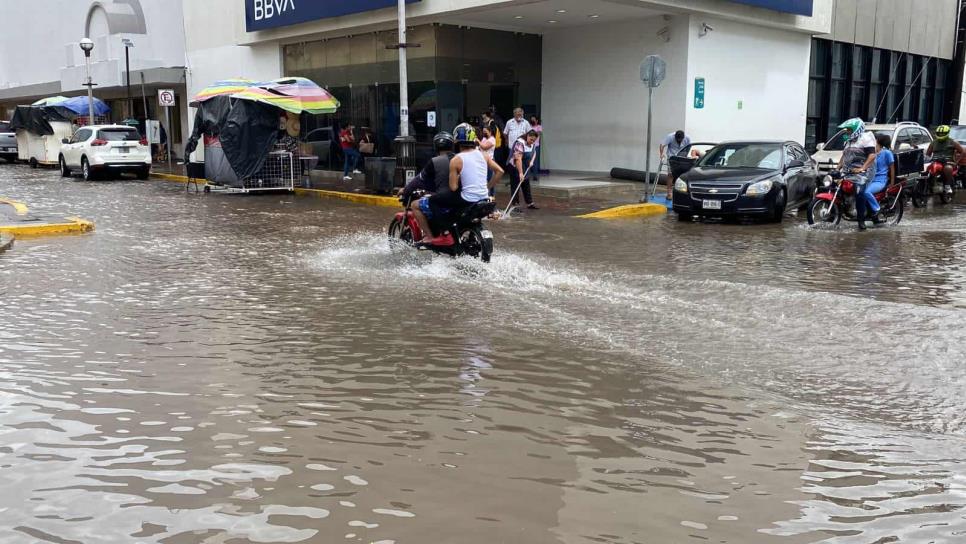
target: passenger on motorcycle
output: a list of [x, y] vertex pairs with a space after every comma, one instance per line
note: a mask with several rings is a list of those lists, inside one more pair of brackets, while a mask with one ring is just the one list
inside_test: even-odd
[[954, 166], [959, 159], [966, 155], [966, 151], [957, 141], [950, 138], [950, 127], [946, 125], [941, 125], [935, 129], [935, 140], [930, 144], [925, 153], [932, 156], [933, 161], [940, 160], [944, 162], [943, 177], [944, 191], [948, 193], [952, 193]]
[[[423, 238], [419, 243], [437, 245], [444, 243], [445, 232], [436, 237], [432, 236], [428, 219], [448, 213], [455, 213], [478, 202], [489, 198], [489, 189], [498, 183], [504, 172], [500, 166], [477, 148], [478, 142], [465, 130], [458, 130], [456, 136], [456, 149], [459, 153], [450, 160], [448, 191], [443, 191], [421, 199], [417, 208], [413, 210], [415, 218], [424, 234]], [[488, 170], [492, 170], [494, 174], [488, 183]]]
[[887, 134], [880, 134], [876, 136], [876, 151], [875, 173], [873, 181], [868, 183], [858, 196], [856, 200], [856, 206], [859, 228], [864, 229], [864, 214], [867, 204], [873, 224], [880, 224], [884, 222], [879, 216], [880, 206], [876, 199], [875, 195], [884, 190], [889, 185], [895, 183], [895, 157], [891, 150], [891, 137]]
[[[404, 203], [415, 191], [422, 191], [431, 194], [447, 189], [449, 178], [449, 164], [454, 154], [455, 138], [449, 133], [444, 131], [437, 134], [433, 140], [433, 146], [438, 155], [427, 163], [417, 176], [412, 179], [398, 194]], [[413, 201], [410, 205], [410, 209], [417, 209], [419, 201]]]

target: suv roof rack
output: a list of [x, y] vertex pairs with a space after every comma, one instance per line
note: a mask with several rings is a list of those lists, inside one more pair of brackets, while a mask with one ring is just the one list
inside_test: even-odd
[[895, 125], [900, 126], [912, 125], [915, 126], [920, 126], [919, 123], [912, 121], [901, 121], [903, 122], [899, 122]]

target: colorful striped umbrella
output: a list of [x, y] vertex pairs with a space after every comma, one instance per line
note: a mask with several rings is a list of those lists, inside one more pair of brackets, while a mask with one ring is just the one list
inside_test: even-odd
[[315, 114], [335, 113], [341, 104], [328, 92], [309, 79], [298, 77], [276, 79], [268, 84], [249, 87], [232, 95], [233, 98], [249, 100], [260, 102], [297, 114], [304, 112]]
[[233, 78], [219, 81], [218, 81], [198, 92], [188, 104], [196, 108], [198, 104], [216, 96], [232, 95], [255, 85], [260, 85], [265, 83], [243, 78]]

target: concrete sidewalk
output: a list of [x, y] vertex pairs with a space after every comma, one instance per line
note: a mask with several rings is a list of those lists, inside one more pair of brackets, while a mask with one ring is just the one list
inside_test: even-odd
[[[542, 176], [540, 180], [531, 182], [534, 201], [541, 209], [526, 212], [556, 215], [585, 216], [591, 218], [619, 218], [666, 214], [666, 207], [661, 203], [638, 204], [645, 188], [643, 184], [612, 179], [605, 173], [560, 172]], [[337, 198], [363, 204], [393, 207], [400, 206], [397, 200], [389, 195], [380, 195], [366, 188], [364, 173], [353, 175], [351, 180], [343, 180], [342, 171], [312, 170], [309, 177], [296, 180], [296, 194], [324, 198]], [[151, 173], [156, 177], [182, 183], [186, 181], [184, 165], [175, 165], [171, 172], [164, 165], [155, 165]], [[496, 189], [496, 201], [502, 210], [508, 204], [510, 193], [509, 187], [504, 181]]]
[[0, 234], [5, 235], [5, 238], [27, 236], [40, 236], [89, 232], [94, 229], [94, 224], [89, 221], [75, 217], [58, 214], [38, 214], [30, 212], [27, 206], [20, 202], [0, 197]]

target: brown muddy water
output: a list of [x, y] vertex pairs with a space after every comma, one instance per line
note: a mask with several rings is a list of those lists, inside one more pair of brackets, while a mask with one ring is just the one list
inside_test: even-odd
[[187, 196], [176, 183], [64, 181], [54, 172], [0, 165], [0, 195], [25, 201], [35, 210], [74, 213], [97, 222], [90, 235], [19, 240], [0, 264], [0, 543], [133, 543], [365, 542], [394, 543], [966, 542], [966, 204], [910, 211], [901, 226], [857, 233], [851, 223], [834, 230], [813, 230], [791, 217], [782, 225], [680, 224], [669, 217], [600, 223], [540, 212], [493, 224], [497, 247], [490, 265], [391, 249], [382, 235], [393, 210], [286, 196]]

